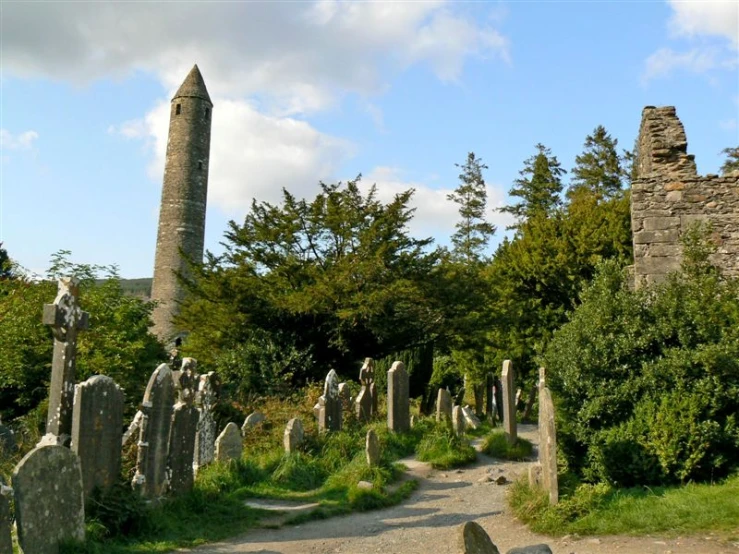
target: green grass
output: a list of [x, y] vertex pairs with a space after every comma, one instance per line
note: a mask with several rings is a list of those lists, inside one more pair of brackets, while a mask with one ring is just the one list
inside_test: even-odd
[[716, 484], [691, 484], [675, 487], [616, 489], [604, 484], [592, 485], [582, 484], [577, 486], [569, 493], [561, 493], [560, 503], [549, 507], [546, 492], [530, 488], [525, 481], [515, 482], [509, 493], [509, 502], [518, 518], [529, 525], [533, 531], [557, 536], [566, 534], [593, 535], [623, 534], [640, 536], [654, 533], [681, 535], [709, 531], [725, 532], [734, 536], [739, 532], [739, 476], [735, 476]]
[[430, 463], [435, 469], [450, 469], [473, 463], [477, 457], [475, 449], [470, 445], [466, 438], [456, 436], [449, 423], [442, 423], [438, 424], [434, 422], [419, 443], [416, 449], [417, 458], [422, 461]]
[[533, 446], [531, 442], [525, 439], [518, 437], [513, 445], [509, 444], [505, 435], [503, 432], [493, 432], [486, 437], [482, 446], [482, 451], [492, 457], [515, 461], [523, 461], [530, 458], [533, 450]]

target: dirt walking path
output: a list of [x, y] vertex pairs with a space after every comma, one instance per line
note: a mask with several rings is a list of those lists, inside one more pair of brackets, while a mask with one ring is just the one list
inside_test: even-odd
[[[672, 553], [709, 554], [739, 554], [739, 545], [722, 542], [715, 536], [679, 538], [642, 537], [638, 538], [623, 537], [553, 538], [534, 534], [512, 517], [505, 504], [506, 485], [497, 485], [494, 480], [502, 475], [510, 482], [528, 470], [528, 462], [501, 462], [480, 454], [477, 463], [462, 470], [438, 471], [412, 459], [403, 460], [412, 475], [420, 480], [420, 485], [410, 498], [398, 506], [382, 510], [355, 514], [275, 529], [255, 529], [242, 536], [222, 542], [201, 547], [191, 552], [199, 554], [326, 554], [331, 553], [354, 554], [459, 554], [456, 545], [458, 524], [471, 520], [476, 521], [486, 530], [502, 553], [513, 547], [547, 543], [555, 554], [668, 554]], [[520, 425], [519, 433], [535, 443], [537, 439], [536, 427], [532, 425]]]

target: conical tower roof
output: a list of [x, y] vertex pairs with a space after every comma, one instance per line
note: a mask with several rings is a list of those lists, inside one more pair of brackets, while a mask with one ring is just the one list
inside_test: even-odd
[[210, 97], [199, 69], [196, 63], [174, 96], [173, 100], [180, 97], [196, 97], [206, 100], [212, 104]]

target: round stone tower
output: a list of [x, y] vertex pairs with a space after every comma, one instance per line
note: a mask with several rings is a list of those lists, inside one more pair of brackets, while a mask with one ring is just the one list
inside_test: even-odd
[[163, 342], [171, 341], [178, 331], [171, 320], [179, 312], [180, 304], [184, 296], [184, 290], [177, 280], [176, 271], [188, 275], [187, 257], [199, 263], [203, 258], [212, 111], [213, 106], [200, 71], [195, 64], [171, 101], [170, 122], [157, 239], [154, 272], [151, 298], [158, 303], [152, 315], [154, 325], [152, 330]]

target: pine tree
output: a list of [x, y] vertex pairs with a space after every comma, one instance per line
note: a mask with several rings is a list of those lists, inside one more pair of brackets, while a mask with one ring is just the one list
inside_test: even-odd
[[508, 228], [515, 229], [520, 227], [522, 223], [537, 216], [549, 216], [562, 204], [559, 195], [563, 188], [561, 176], [566, 173], [555, 156], [551, 155], [550, 149], [540, 143], [536, 145], [537, 153], [529, 158], [524, 163], [524, 169], [519, 172], [521, 177], [515, 180], [513, 188], [509, 192], [509, 196], [522, 198], [520, 203], [500, 208], [499, 211], [513, 214], [517, 220], [516, 224]]
[[592, 133], [586, 137], [583, 154], [576, 156], [576, 165], [572, 172], [573, 178], [568, 193], [569, 198], [580, 190], [585, 190], [595, 194], [598, 199], [607, 199], [616, 195], [622, 188], [622, 179], [626, 176], [622, 165], [622, 161], [617, 152], [618, 140], [611, 137], [603, 126], [599, 124]]
[[722, 153], [726, 155], [728, 159], [726, 159], [721, 167], [721, 171], [723, 175], [725, 175], [731, 172], [739, 170], [739, 147], [728, 147], [724, 149], [723, 148]]
[[487, 192], [482, 170], [488, 168], [474, 153], [470, 152], [464, 165], [456, 164], [454, 165], [462, 170], [459, 176], [460, 184], [454, 192], [447, 195], [447, 199], [459, 204], [459, 212], [462, 219], [456, 225], [457, 230], [452, 237], [455, 255], [468, 262], [480, 260], [482, 252], [495, 232], [497, 227], [485, 220], [485, 213], [487, 201]]

